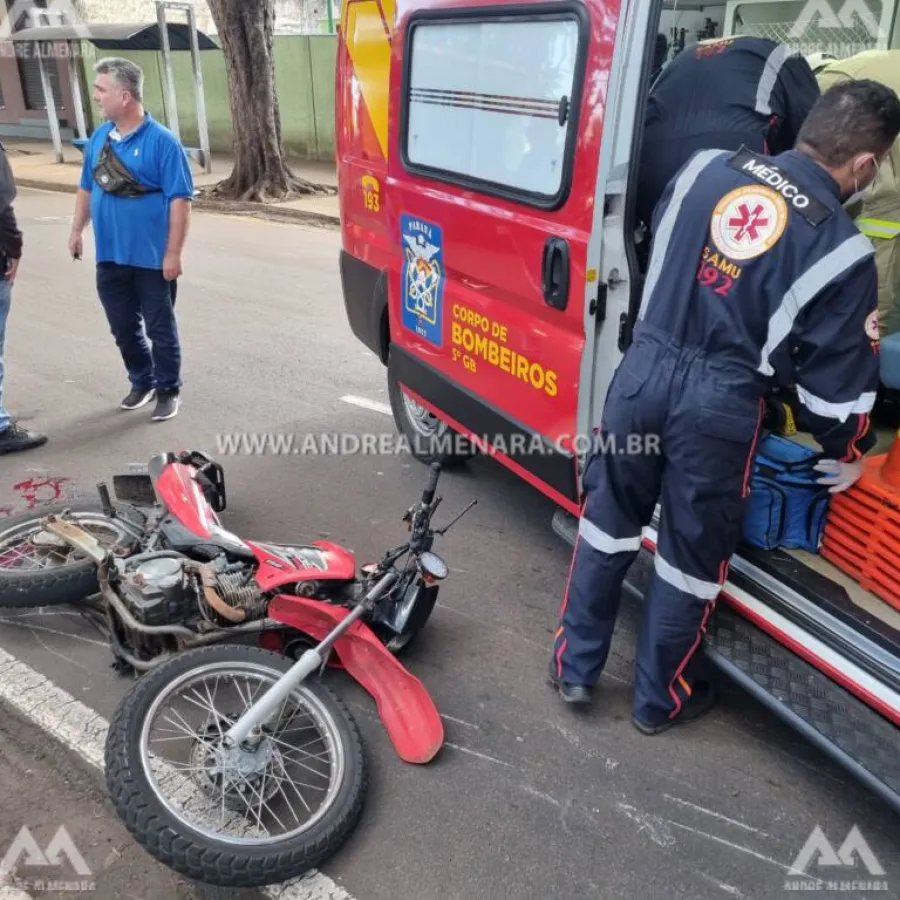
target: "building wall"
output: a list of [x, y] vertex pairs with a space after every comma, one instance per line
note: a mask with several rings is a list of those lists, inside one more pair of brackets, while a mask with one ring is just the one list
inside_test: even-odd
[[[275, 37], [276, 79], [284, 147], [287, 155], [310, 160], [333, 160], [335, 153], [334, 94], [336, 54], [336, 37], [332, 35], [280, 35]], [[224, 57], [220, 50], [211, 50], [200, 53], [207, 120], [212, 153], [229, 153], [233, 152], [233, 129]], [[185, 146], [199, 148], [200, 144], [191, 56], [189, 52], [174, 52], [172, 62], [180, 136]], [[130, 59], [142, 67], [145, 76], [144, 99], [146, 107], [154, 117], [168, 124], [164, 101], [162, 54], [151, 51], [115, 53]], [[88, 74], [93, 60], [84, 58]]]
[[[17, 45], [4, 40], [0, 44], [0, 83], [3, 103], [0, 107], [0, 136], [27, 138], [42, 140], [51, 138], [46, 109], [28, 109], [17, 54], [29, 54], [32, 50], [26, 45]], [[44, 59], [48, 70], [55, 71], [58, 87], [58, 99], [61, 104], [57, 111], [62, 136], [74, 136], [76, 124], [69, 78], [68, 60], [64, 58], [52, 59]]]
[[[334, 90], [336, 35], [326, 33], [327, 0], [276, 0], [276, 84], [281, 114], [284, 147], [287, 155], [310, 160], [330, 160], [334, 158]], [[0, 83], [4, 100], [0, 107], [0, 136], [51, 139], [46, 109], [27, 110], [17, 65], [10, 42], [0, 42]], [[233, 151], [233, 131], [224, 59], [220, 50], [201, 52], [205, 104], [212, 152], [229, 153]], [[157, 21], [154, 0], [74, 0], [73, 6], [84, 21], [95, 23], [136, 23]], [[174, 52], [173, 66], [180, 133], [185, 146], [199, 147], [200, 142], [190, 53]], [[145, 72], [146, 107], [161, 121], [168, 122], [163, 99], [162, 54], [151, 52], [120, 53], [110, 50], [108, 55], [125, 55], [141, 65]], [[64, 142], [75, 136], [75, 122], [67, 59], [48, 60], [57, 72], [61, 102], [58, 112]], [[87, 101], [86, 117], [89, 131], [97, 121], [96, 110], [90, 100], [93, 77], [91, 66], [102, 53], [84, 41], [80, 51]], [[196, 0], [197, 28], [214, 37], [216, 32], [206, 1]], [[184, 12], [169, 11], [169, 21], [185, 21]], [[339, 0], [334, 0], [333, 21], [339, 19]]]
[[[120, 23], [156, 21], [156, 7], [153, 0], [78, 0], [79, 11], [86, 21], [98, 23]], [[276, 34], [304, 34], [321, 33], [327, 16], [327, 0], [276, 0]], [[195, 13], [199, 29], [211, 35], [217, 33], [206, 0], [196, 0]], [[169, 21], [185, 22], [186, 18], [185, 12], [167, 11]], [[333, 17], [336, 22], [339, 18], [339, 0], [333, 0]]]

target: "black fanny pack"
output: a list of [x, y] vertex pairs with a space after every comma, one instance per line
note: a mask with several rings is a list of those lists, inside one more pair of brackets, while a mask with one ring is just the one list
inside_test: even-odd
[[94, 180], [104, 191], [124, 198], [137, 198], [148, 194], [161, 192], [159, 188], [152, 188], [141, 184], [113, 151], [112, 151], [108, 137], [101, 150], [98, 162], [93, 171]]

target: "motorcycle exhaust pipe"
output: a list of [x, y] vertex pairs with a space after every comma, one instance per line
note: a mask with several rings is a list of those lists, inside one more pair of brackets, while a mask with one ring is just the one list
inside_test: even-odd
[[187, 627], [178, 625], [164, 626], [149, 626], [138, 622], [108, 584], [101, 582], [101, 590], [104, 598], [129, 628], [147, 635], [175, 635], [190, 639], [197, 637], [196, 633]]
[[[284, 625], [274, 620], [264, 619], [204, 635], [195, 635], [193, 639], [185, 644], [184, 649], [191, 649], [230, 640], [233, 636], [237, 636], [274, 629], [284, 629]], [[150, 660], [139, 660], [125, 649], [115, 632], [111, 631], [109, 638], [117, 655], [130, 664], [135, 670], [145, 672], [157, 667], [178, 654], [166, 652]]]

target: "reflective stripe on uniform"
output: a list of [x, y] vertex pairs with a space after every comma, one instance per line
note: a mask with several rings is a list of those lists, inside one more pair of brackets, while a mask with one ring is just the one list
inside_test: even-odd
[[655, 556], [655, 570], [658, 576], [679, 590], [705, 600], [713, 600], [719, 595], [721, 588], [720, 584], [689, 576], [662, 559], [657, 548]]
[[643, 536], [624, 538], [615, 538], [600, 529], [586, 519], [582, 517], [579, 524], [579, 535], [595, 549], [601, 552], [612, 554], [623, 552], [636, 552], [640, 550]]
[[871, 238], [890, 239], [897, 238], [900, 234], [900, 222], [865, 218], [859, 218], [855, 221], [861, 232]]
[[770, 318], [767, 339], [762, 350], [758, 371], [767, 376], [775, 374], [769, 357], [791, 333], [796, 319], [806, 305], [816, 297], [823, 288], [874, 252], [871, 242], [864, 234], [857, 234], [845, 241], [821, 259], [796, 280], [787, 292], [780, 306]]
[[771, 98], [782, 68], [787, 60], [796, 53], [788, 44], [781, 44], [767, 58], [757, 89], [756, 112], [767, 116], [771, 114]]
[[669, 202], [661, 219], [658, 230], [654, 238], [654, 247], [647, 275], [638, 319], [643, 319], [650, 299], [654, 292], [659, 279], [678, 216], [685, 196], [696, 181], [701, 172], [717, 158], [725, 155], [726, 151], [718, 150], [705, 150], [697, 153], [685, 167], [674, 184]]
[[805, 407], [813, 414], [845, 422], [852, 414], [868, 414], [874, 406], [876, 396], [876, 392], [866, 392], [855, 400], [840, 402], [828, 401], [814, 395], [798, 384], [796, 388], [798, 397]]

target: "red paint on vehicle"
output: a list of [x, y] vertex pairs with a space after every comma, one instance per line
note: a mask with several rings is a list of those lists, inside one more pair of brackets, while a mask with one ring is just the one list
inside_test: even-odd
[[208, 538], [212, 536], [211, 526], [218, 524], [217, 516], [205, 498], [201, 490], [192, 477], [195, 470], [191, 467], [180, 463], [172, 463], [163, 470], [156, 484], [158, 494], [168, 511], [186, 528], [199, 537]]
[[356, 560], [352, 553], [338, 545], [320, 540], [307, 545], [290, 546], [261, 544], [247, 541], [247, 545], [252, 549], [259, 562], [259, 569], [256, 576], [257, 583], [263, 592], [273, 591], [284, 585], [305, 581], [348, 581], [354, 578], [356, 571]]

